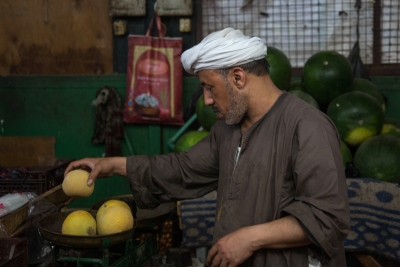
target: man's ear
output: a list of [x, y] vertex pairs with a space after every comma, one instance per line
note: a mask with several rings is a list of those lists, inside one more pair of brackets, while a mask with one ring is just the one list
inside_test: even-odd
[[245, 85], [246, 79], [246, 74], [242, 68], [235, 67], [232, 71], [233, 83], [236, 87], [241, 88]]

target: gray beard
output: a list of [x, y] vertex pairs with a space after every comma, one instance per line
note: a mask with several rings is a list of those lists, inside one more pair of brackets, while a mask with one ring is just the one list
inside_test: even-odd
[[226, 81], [226, 86], [228, 93], [228, 110], [225, 115], [225, 123], [229, 125], [239, 124], [241, 122], [247, 111], [246, 101], [246, 97], [239, 94], [235, 92], [232, 86]]

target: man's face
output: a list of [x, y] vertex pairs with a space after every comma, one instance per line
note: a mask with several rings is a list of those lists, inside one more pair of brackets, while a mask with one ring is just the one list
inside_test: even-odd
[[218, 71], [212, 70], [203, 70], [198, 73], [198, 76], [202, 85], [203, 85], [203, 89], [205, 104], [212, 107], [213, 111], [217, 114], [217, 119], [221, 119], [225, 121], [228, 125], [236, 124], [240, 123], [246, 113], [247, 109], [247, 99], [245, 95], [238, 93], [240, 92], [229, 83], [229, 79], [222, 77]]

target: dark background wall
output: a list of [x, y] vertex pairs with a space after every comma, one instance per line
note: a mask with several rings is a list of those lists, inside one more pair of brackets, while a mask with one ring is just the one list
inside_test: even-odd
[[108, 14], [108, 0], [70, 0], [66, 1], [60, 0], [1, 0], [0, 5], [0, 75], [41, 75], [64, 74], [113, 74], [112, 40], [113, 36], [111, 18]]
[[[95, 121], [95, 110], [91, 103], [98, 89], [106, 85], [116, 87], [123, 101], [125, 97], [128, 35], [145, 35], [154, 13], [155, 0], [146, 0], [146, 15], [138, 17], [110, 17], [109, 12], [109, 0], [68, 0], [42, 1], [6, 0], [0, 2], [0, 76], [0, 96], [0, 136], [52, 136], [56, 137], [55, 152], [56, 158], [65, 158], [102, 157], [105, 152], [105, 146], [91, 144]], [[169, 152], [167, 141], [179, 130], [178, 126], [127, 124], [125, 137], [121, 142], [122, 155], [143, 154], [151, 155]], [[194, 1], [192, 16], [164, 16], [160, 18], [166, 29], [166, 37], [182, 37], [183, 51], [196, 44], [199, 1]], [[88, 207], [100, 199], [105, 197], [129, 192], [129, 185], [125, 179], [116, 176], [109, 179], [102, 179], [97, 182], [95, 192], [91, 197], [74, 201], [70, 206], [79, 207]], [[185, 77], [183, 81], [183, 106], [186, 110], [191, 94], [198, 87], [198, 80], [183, 72]], [[113, 34], [113, 23], [117, 20], [124, 20], [127, 24], [127, 33], [121, 36]], [[182, 17], [191, 19], [191, 31], [186, 33], [179, 32], [179, 21]], [[156, 27], [150, 30], [153, 36], [157, 36]]]
[[[126, 75], [88, 75], [80, 76], [76, 75], [48, 76], [0, 76], [0, 136], [54, 136], [56, 140], [55, 147], [55, 157], [60, 158], [73, 158], [78, 159], [86, 157], [103, 157], [105, 152], [105, 145], [95, 145], [91, 143], [91, 138], [94, 132], [95, 118], [95, 108], [90, 104], [95, 98], [96, 91], [101, 87], [106, 85], [113, 86], [117, 89], [122, 99], [124, 100]], [[166, 153], [170, 152], [167, 142], [180, 130], [180, 126], [133, 124], [125, 124], [125, 137], [121, 141], [121, 151], [123, 156], [143, 154], [150, 155]], [[94, 194], [88, 198], [75, 200], [70, 207], [89, 207], [97, 201], [105, 197], [110, 196], [129, 193], [129, 183], [123, 178], [116, 176], [109, 179], [99, 179], [96, 185]], [[184, 109], [187, 108], [193, 90], [197, 88], [198, 82], [197, 78], [183, 78], [183, 97]]]
[[[69, 74], [109, 74], [126, 72], [127, 38], [129, 34], [144, 35], [153, 16], [155, 0], [146, 0], [146, 15], [134, 17], [115, 17], [109, 15], [109, 0], [29, 0], [1, 0], [0, 7], [0, 75], [38, 75]], [[181, 37], [183, 42], [183, 51], [195, 44], [198, 32], [197, 28], [202, 24], [197, 23], [201, 5], [201, 1], [193, 1], [193, 14], [189, 16], [163, 16], [162, 20], [166, 29], [166, 37]], [[114, 35], [112, 23], [116, 20], [124, 20], [127, 24], [127, 31], [125, 35]], [[191, 31], [186, 33], [179, 32], [179, 21], [182, 18], [190, 19], [192, 24]], [[152, 30], [152, 34], [156, 35], [155, 26]]]
[[[113, 53], [114, 71], [117, 73], [126, 73], [127, 58], [126, 57], [128, 49], [127, 37], [131, 34], [140, 35], [145, 35], [151, 20], [154, 14], [154, 8], [155, 0], [148, 0], [146, 3], [146, 16], [142, 17], [113, 17], [113, 22], [117, 20], [124, 20], [127, 24], [127, 34], [123, 36], [114, 36], [113, 41]], [[162, 16], [161, 19], [166, 28], [166, 37], [175, 37], [182, 38], [183, 52], [197, 43], [202, 38], [197, 34], [200, 34], [199, 16], [201, 15], [201, 1], [193, 1], [193, 14], [190, 16]], [[186, 33], [186, 32], [179, 32], [179, 20], [182, 18], [186, 18], [191, 19], [191, 31]], [[157, 30], [155, 24], [151, 30], [152, 36], [157, 36]], [[189, 75], [184, 72], [185, 77]]]

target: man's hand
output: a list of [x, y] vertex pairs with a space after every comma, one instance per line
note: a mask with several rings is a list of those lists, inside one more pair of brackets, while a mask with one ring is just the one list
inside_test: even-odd
[[69, 172], [75, 169], [82, 169], [86, 170], [90, 172], [87, 184], [89, 185], [93, 184], [97, 177], [101, 178], [102, 177], [109, 177], [113, 175], [113, 174], [117, 174], [122, 176], [126, 176], [126, 158], [122, 157], [113, 157], [111, 158], [86, 158], [79, 160], [71, 162], [64, 172], [64, 176]]
[[257, 250], [262, 248], [271, 249], [278, 249], [310, 245], [311, 242], [297, 221], [293, 216], [289, 215], [287, 216], [267, 223], [250, 226], [239, 229], [221, 238], [209, 251], [207, 259], [207, 264], [212, 267], [236, 267], [248, 258]]
[[248, 230], [251, 228], [246, 227], [238, 230], [229, 234], [218, 240], [218, 241], [209, 251], [207, 259], [207, 264], [212, 267], [220, 266], [227, 267], [233, 267], [237, 266], [243, 262], [253, 254], [254, 249], [251, 245], [251, 241], [249, 238]]

